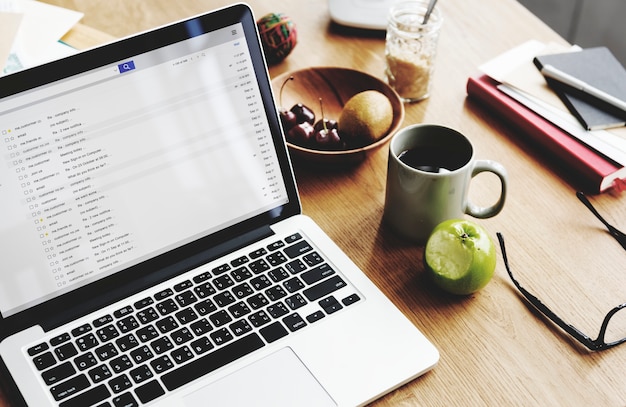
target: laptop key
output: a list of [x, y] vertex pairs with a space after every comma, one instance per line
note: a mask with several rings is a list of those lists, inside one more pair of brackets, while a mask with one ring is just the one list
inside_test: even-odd
[[289, 277], [289, 275], [286, 270], [282, 267], [279, 267], [275, 269], [269, 272], [268, 271], [268, 276], [275, 282], [279, 282]]
[[182, 307], [184, 307], [197, 301], [199, 300], [197, 298], [190, 289], [177, 295], [176, 298], [177, 303]]
[[97, 383], [103, 380], [110, 378], [112, 375], [111, 371], [109, 369], [106, 365], [100, 365], [88, 371], [89, 376], [94, 383]]
[[116, 341], [117, 346], [119, 347], [121, 351], [126, 351], [134, 348], [139, 345], [139, 343], [135, 335], [131, 333], [118, 339]]
[[105, 325], [113, 321], [113, 317], [110, 315], [105, 315], [103, 316], [102, 316], [93, 321], [93, 325], [97, 328]]
[[131, 331], [135, 329], [139, 326], [139, 324], [133, 315], [128, 315], [130, 316], [125, 317], [122, 319], [118, 320], [116, 324], [118, 328], [122, 333], [126, 333]]
[[240, 257], [235, 259], [231, 261], [231, 265], [234, 267], [238, 267], [248, 262], [249, 262], [249, 258], [246, 256], [242, 256]]
[[144, 308], [154, 303], [154, 302], [151, 297], [147, 297], [134, 303], [134, 305], [135, 309], [139, 310]]
[[151, 361], [150, 364], [155, 372], [155, 373], [160, 374], [174, 367], [173, 363], [169, 357], [165, 355], [163, 355]]
[[348, 306], [360, 300], [360, 297], [356, 294], [352, 294], [347, 297], [343, 299], [342, 298], [342, 303], [347, 306]]
[[302, 240], [294, 244], [283, 249], [284, 253], [290, 258], [294, 258], [313, 250], [312, 246], [306, 241]]
[[306, 317], [306, 320], [310, 323], [316, 322], [325, 317], [325, 314], [321, 311], [316, 311]]
[[160, 301], [174, 294], [173, 290], [172, 290], [168, 288], [168, 289], [163, 290], [160, 292], [154, 295], [154, 297], [156, 301]]
[[248, 354], [266, 345], [256, 332], [250, 334], [230, 342], [214, 351], [198, 358], [187, 364], [170, 371], [163, 375], [161, 379], [167, 390], [172, 391], [182, 386]]
[[94, 347], [98, 345], [99, 343], [95, 336], [91, 333], [88, 334], [83, 336], [77, 339], [75, 342], [78, 348], [83, 352]]
[[249, 256], [250, 258], [255, 259], [264, 255], [267, 254], [267, 250], [263, 248], [259, 248], [250, 253]]
[[116, 347], [111, 343], [108, 343], [94, 350], [95, 355], [101, 360], [99, 361], [104, 361], [118, 355], [118, 352]]
[[54, 351], [60, 361], [62, 361], [78, 354], [78, 350], [76, 348], [73, 343], [69, 342], [62, 345], [54, 349]]
[[206, 315], [213, 312], [217, 310], [217, 308], [215, 304], [212, 300], [208, 299], [207, 300], [201, 301], [201, 302], [194, 305], [195, 310], [201, 315]]
[[304, 256], [303, 257], [304, 262], [310, 267], [314, 266], [322, 262], [323, 262], [323, 260], [321, 256], [316, 252], [312, 252]]
[[199, 284], [208, 280], [212, 277], [211, 276], [210, 272], [206, 271], [194, 277], [193, 280], [196, 284]]
[[74, 398], [65, 401], [60, 403], [60, 407], [81, 407], [94, 405], [99, 402], [104, 400], [110, 396], [110, 392], [105, 385], [100, 385], [93, 388], [84, 393], [81, 394]]
[[316, 285], [306, 289], [303, 292], [305, 296], [310, 300], [308, 301], [314, 301], [326, 296], [339, 289], [348, 285], [338, 276], [334, 276], [330, 278], [321, 282]]
[[307, 304], [307, 301], [301, 296], [302, 295], [298, 293], [284, 299], [285, 303], [293, 310], [295, 310], [302, 307]]
[[310, 270], [305, 272], [300, 276], [306, 283], [310, 285], [315, 283], [335, 273], [335, 272], [326, 262]]
[[219, 346], [233, 339], [233, 337], [231, 333], [225, 328], [221, 328], [209, 334], [210, 338], [212, 339], [215, 344]]
[[139, 405], [135, 398], [134, 398], [132, 394], [127, 392], [120, 395], [112, 399], [113, 403], [115, 407], [138, 407]]
[[231, 330], [236, 336], [240, 336], [252, 330], [252, 328], [249, 324], [244, 318], [233, 323], [229, 326]]
[[186, 289], [191, 287], [193, 285], [191, 281], [190, 280], [186, 280], [182, 282], [177, 284], [173, 287], [176, 292], [180, 292]]
[[108, 384], [115, 394], [119, 393], [131, 387], [132, 383], [126, 374], [122, 374], [122, 375], [116, 377], [110, 380], [109, 380]]
[[174, 302], [174, 300], [170, 298], [158, 303], [157, 303], [156, 307], [160, 314], [163, 316], [178, 310], [179, 309], [178, 305]]
[[133, 381], [137, 384], [141, 383], [153, 377], [153, 373], [152, 372], [147, 365], [142, 365], [134, 369], [129, 372], [129, 375]]
[[206, 318], [203, 318], [195, 322], [190, 325], [191, 330], [194, 332], [196, 336], [200, 336], [206, 333], [211, 331], [213, 328], [212, 326]]
[[137, 313], [137, 317], [142, 324], [146, 324], [157, 319], [159, 317], [154, 308], [150, 307], [149, 307]]
[[285, 246], [285, 243], [281, 241], [277, 241], [267, 245], [267, 249], [271, 251], [274, 251], [280, 249], [280, 248]]
[[139, 329], [136, 333], [137, 336], [141, 342], [146, 342], [155, 338], [159, 335], [156, 329], [151, 325], [146, 326], [146, 327]]
[[213, 287], [210, 282], [207, 281], [198, 286], [194, 287], [194, 291], [200, 298], [204, 298], [215, 293], [217, 291]]
[[155, 356], [152, 352], [147, 346], [143, 346], [143, 347], [136, 349], [130, 353], [131, 356], [134, 361], [138, 364], [150, 359]]
[[249, 266], [253, 273], [258, 275], [259, 274], [265, 271], [269, 270], [270, 266], [264, 259], [259, 259], [249, 264]]
[[133, 308], [130, 306], [127, 306], [115, 311], [113, 314], [115, 318], [121, 318], [130, 314], [133, 312]]
[[104, 327], [96, 331], [97, 336], [100, 338], [101, 342], [106, 342], [110, 340], [119, 336], [120, 335], [116, 328], [112, 324]]
[[287, 335], [289, 333], [280, 322], [277, 321], [273, 323], [260, 329], [260, 332], [264, 339], [269, 343], [271, 343]]
[[171, 357], [174, 361], [175, 363], [180, 364], [185, 362], [188, 360], [192, 359], [194, 355], [193, 354], [191, 350], [188, 346], [184, 346], [182, 347], [177, 349], [171, 352]]
[[75, 377], [50, 388], [52, 395], [56, 401], [58, 401], [71, 396], [89, 387], [90, 383], [85, 374], [80, 375]]
[[214, 275], [216, 276], [225, 272], [231, 269], [231, 267], [227, 264], [223, 264], [217, 267], [216, 267], [212, 270], [213, 274]]
[[72, 336], [77, 337], [82, 335], [92, 330], [92, 326], [89, 324], [84, 324], [76, 328], [74, 328], [71, 332]]
[[135, 393], [140, 402], [147, 403], [165, 394], [164, 390], [159, 383], [155, 379], [139, 387], [135, 391]]
[[271, 266], [276, 266], [281, 264], [287, 261], [287, 259], [282, 252], [276, 252], [269, 254], [266, 258], [266, 259]]
[[326, 298], [319, 301], [318, 303], [327, 314], [331, 314], [343, 308], [343, 306], [337, 301], [335, 297], [331, 296]]
[[194, 341], [190, 344], [191, 347], [197, 355], [199, 355], [205, 353], [214, 348], [214, 346], [211, 342], [208, 337], [204, 336]]
[[288, 293], [293, 293], [300, 290], [300, 289], [304, 287], [304, 285], [301, 280], [297, 277], [294, 277], [290, 279], [283, 282], [283, 286], [290, 292]]
[[51, 385], [67, 378], [73, 375], [76, 371], [72, 364], [68, 361], [64, 363], [54, 367], [42, 373], [42, 377], [44, 381], [47, 385]]
[[234, 270], [230, 273], [235, 282], [240, 282], [244, 281], [253, 276], [251, 271], [246, 267], [241, 267], [235, 270]]
[[283, 318], [282, 320], [283, 322], [291, 332], [293, 332], [302, 328], [303, 328], [307, 325], [306, 323], [298, 313], [294, 313]]
[[66, 333], [64, 333], [59, 335], [58, 335], [50, 339], [50, 344], [53, 346], [57, 346], [63, 343], [68, 341], [70, 339], [70, 335]]
[[301, 239], [302, 237], [300, 233], [295, 233], [285, 238], [285, 241], [288, 243], [292, 243]]
[[28, 349], [28, 351], [27, 351], [30, 356], [34, 356], [48, 349], [49, 348], [48, 344], [44, 342], [34, 346]]
[[307, 267], [301, 260], [297, 259], [285, 264], [285, 269], [287, 269], [293, 276], [293, 274], [297, 274], [307, 269]]
[[91, 352], [87, 352], [89, 353], [82, 354], [76, 357], [74, 360], [75, 365], [77, 366], [80, 371], [84, 370], [94, 366], [97, 364], [96, 358], [94, 356]]
[[132, 367], [133, 365], [132, 361], [130, 359], [127, 355], [123, 355], [121, 356], [116, 358], [110, 361], [110, 366], [114, 373], [120, 373]]

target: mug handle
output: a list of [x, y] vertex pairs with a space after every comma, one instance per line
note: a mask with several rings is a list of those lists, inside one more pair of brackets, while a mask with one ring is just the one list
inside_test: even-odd
[[476, 160], [471, 175], [472, 178], [483, 172], [492, 172], [499, 177], [501, 185], [501, 193], [499, 199], [494, 205], [487, 207], [480, 207], [473, 204], [468, 200], [466, 205], [465, 212], [470, 215], [479, 219], [492, 217], [498, 214], [503, 208], [507, 192], [507, 171], [500, 163], [489, 160]]

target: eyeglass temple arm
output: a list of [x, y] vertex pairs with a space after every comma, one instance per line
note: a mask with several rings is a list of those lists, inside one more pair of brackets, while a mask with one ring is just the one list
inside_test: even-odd
[[595, 208], [588, 199], [582, 192], [578, 191], [576, 195], [581, 202], [585, 205], [608, 230], [611, 235], [621, 244], [624, 249], [626, 249], [626, 235], [606, 221]]
[[[597, 346], [598, 340], [593, 340], [575, 327], [569, 324], [564, 321], [544, 304], [535, 296], [526, 290], [514, 277], [510, 269], [503, 236], [499, 231], [497, 235], [501, 249], [505, 267], [510, 278], [516, 287], [531, 304], [554, 323], [591, 350], [596, 350], [600, 347]], [[603, 324], [603, 329], [598, 339], [604, 336], [604, 331], [606, 331], [606, 327], [609, 318], [606, 318]]]

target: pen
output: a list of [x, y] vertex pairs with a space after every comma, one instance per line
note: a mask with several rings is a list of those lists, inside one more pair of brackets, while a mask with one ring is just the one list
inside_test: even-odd
[[541, 72], [544, 76], [555, 80], [559, 82], [572, 87], [598, 99], [610, 105], [619, 109], [624, 112], [626, 112], [626, 102], [617, 98], [582, 81], [548, 64], [541, 68]]

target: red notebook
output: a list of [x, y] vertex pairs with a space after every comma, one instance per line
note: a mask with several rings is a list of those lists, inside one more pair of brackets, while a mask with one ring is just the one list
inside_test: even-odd
[[469, 77], [467, 84], [468, 97], [481, 102], [517, 126], [527, 135], [544, 146], [553, 154], [557, 156], [574, 171], [581, 178], [581, 185], [591, 192], [601, 193], [611, 188], [621, 191], [626, 189], [626, 167], [621, 166], [601, 155], [580, 142], [544, 118], [497, 89], [498, 83], [487, 76]]

